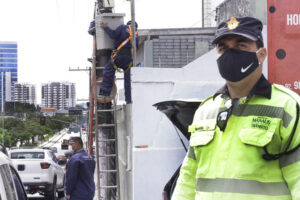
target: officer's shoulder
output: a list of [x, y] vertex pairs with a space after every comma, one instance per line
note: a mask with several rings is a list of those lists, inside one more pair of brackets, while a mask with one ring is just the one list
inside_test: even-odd
[[294, 100], [299, 103], [300, 103], [300, 97], [297, 93], [293, 91], [288, 88], [287, 88], [282, 85], [276, 84], [272, 84], [273, 88], [273, 91], [277, 93], [281, 93], [280, 98], [285, 98], [290, 99], [290, 98]]
[[202, 101], [200, 105], [201, 106], [213, 103], [215, 103], [215, 100], [221, 97], [218, 97], [221, 95], [212, 95]]

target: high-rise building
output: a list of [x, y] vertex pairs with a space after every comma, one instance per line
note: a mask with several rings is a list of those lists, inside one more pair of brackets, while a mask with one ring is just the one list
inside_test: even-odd
[[42, 84], [42, 107], [52, 107], [56, 109], [57, 110], [68, 110], [68, 108], [75, 107], [76, 103], [76, 98], [75, 85], [74, 83], [64, 82], [50, 82], [52, 83], [48, 83]]
[[0, 106], [0, 110], [4, 112], [4, 106], [6, 101], [14, 101], [14, 84], [17, 82], [18, 78], [18, 46], [16, 42], [1, 42], [0, 40]]
[[36, 90], [35, 86], [31, 84], [21, 83], [16, 83], [14, 86], [14, 90], [15, 90], [14, 94], [14, 98], [15, 102], [26, 103], [32, 104], [36, 105]]

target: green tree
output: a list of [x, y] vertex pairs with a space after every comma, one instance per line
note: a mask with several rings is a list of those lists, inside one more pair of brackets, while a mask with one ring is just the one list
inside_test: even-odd
[[10, 130], [12, 137], [12, 142], [15, 146], [19, 140], [20, 142], [21, 147], [23, 145], [25, 141], [27, 141], [31, 138], [30, 135], [26, 134], [25, 130], [25, 126], [21, 127], [23, 126], [17, 126], [19, 127], [14, 127]]
[[27, 138], [29, 137], [33, 143], [36, 136], [38, 136], [38, 138], [43, 140], [45, 136], [49, 136], [52, 135], [53, 132], [52, 131], [49, 127], [41, 126], [38, 122], [34, 121], [29, 121], [25, 122], [25, 133], [27, 134]]
[[[24, 122], [21, 121], [21, 120], [14, 118], [8, 118], [4, 119], [1, 119], [5, 121], [2, 122], [3, 124], [4, 129], [10, 130], [14, 127], [18, 127], [19, 126], [23, 127], [24, 126]], [[1, 121], [0, 123], [1, 125]]]
[[12, 145], [12, 141], [11, 137], [12, 137], [10, 132], [8, 130], [1, 128], [0, 129], [0, 143], [4, 144], [4, 146], [9, 147], [13, 146]]

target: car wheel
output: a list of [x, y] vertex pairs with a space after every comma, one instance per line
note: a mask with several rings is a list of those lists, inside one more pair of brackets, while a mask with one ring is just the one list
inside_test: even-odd
[[56, 188], [56, 177], [53, 182], [53, 184], [52, 188], [50, 192], [45, 193], [45, 199], [48, 200], [56, 200], [56, 191], [57, 193]]

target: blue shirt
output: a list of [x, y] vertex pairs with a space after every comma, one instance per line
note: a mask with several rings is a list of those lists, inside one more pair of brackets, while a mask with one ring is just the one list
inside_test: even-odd
[[[114, 30], [113, 30], [110, 28], [108, 26], [104, 28], [105, 32], [108, 34], [111, 39], [114, 39], [114, 47], [115, 49], [124, 41], [130, 36], [128, 25], [120, 25]], [[129, 42], [127, 42], [125, 46], [121, 47], [124, 48], [131, 48], [131, 43]], [[138, 46], [139, 38], [137, 34], [136, 37], [136, 46]]]
[[88, 199], [93, 199], [95, 191], [94, 175], [95, 167], [95, 162], [93, 158], [84, 150], [82, 149], [75, 153], [68, 162], [66, 166], [66, 181], [65, 186], [66, 194], [71, 196], [71, 200], [83, 199], [90, 200]]
[[94, 35], [95, 33], [95, 20], [92, 20], [90, 23], [89, 27], [88, 32], [90, 35]]

